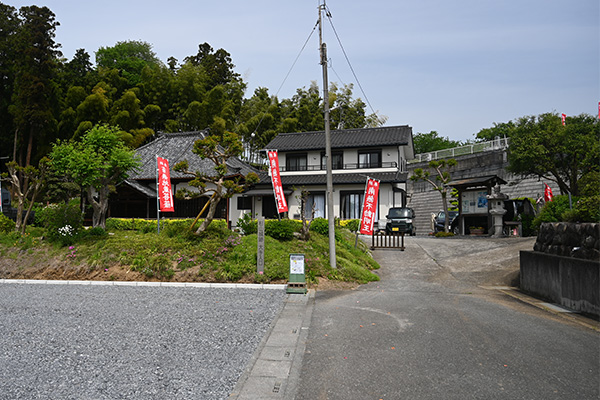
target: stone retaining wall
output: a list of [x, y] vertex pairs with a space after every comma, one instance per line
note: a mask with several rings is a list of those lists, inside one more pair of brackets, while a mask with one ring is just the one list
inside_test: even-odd
[[543, 223], [540, 228], [534, 248], [534, 251], [556, 255], [598, 261], [600, 260], [600, 224], [596, 223]]

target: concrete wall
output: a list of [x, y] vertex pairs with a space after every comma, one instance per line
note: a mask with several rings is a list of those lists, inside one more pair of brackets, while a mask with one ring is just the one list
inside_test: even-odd
[[520, 286], [523, 291], [564, 306], [573, 310], [600, 316], [600, 262], [560, 256], [533, 251], [520, 251]]

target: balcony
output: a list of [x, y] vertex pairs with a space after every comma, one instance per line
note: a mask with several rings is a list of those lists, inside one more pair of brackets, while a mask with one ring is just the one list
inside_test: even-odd
[[[398, 162], [381, 162], [379, 163], [351, 163], [340, 165], [333, 165], [332, 168], [334, 170], [345, 170], [368, 169], [378, 168], [383, 169], [394, 168], [398, 168]], [[280, 166], [280, 172], [286, 172], [309, 171], [325, 171], [327, 167], [320, 165], [308, 165], [306, 166], [296, 166], [288, 168], [284, 166]]]

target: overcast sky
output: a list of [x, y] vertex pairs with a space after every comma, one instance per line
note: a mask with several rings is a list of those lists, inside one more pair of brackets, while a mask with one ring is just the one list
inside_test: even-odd
[[[408, 0], [327, 0], [333, 24], [372, 109], [389, 118], [386, 125], [410, 125], [414, 133], [435, 131], [454, 140], [471, 140], [480, 129], [523, 116], [552, 112], [576, 115], [583, 113], [597, 115], [600, 98], [600, 2], [596, 0]], [[200, 43], [208, 42], [214, 49], [222, 48], [230, 53], [236, 68], [248, 85], [246, 96], [250, 97], [256, 87], [267, 87], [272, 95], [278, 93], [279, 99], [291, 97], [297, 88], [309, 86], [315, 80], [322, 88], [322, 72], [319, 64], [318, 33], [314, 33], [289, 77], [284, 79], [317, 21], [319, 0], [235, 0], [213, 1], [116, 0], [90, 1], [50, 0], [36, 2], [3, 0], [16, 8], [25, 5], [48, 6], [60, 23], [55, 36], [66, 58], [71, 59], [77, 49], [84, 48], [95, 61], [95, 51], [128, 39], [149, 42], [163, 63], [172, 55], [179, 60], [196, 53]], [[364, 98], [347, 63], [329, 22], [325, 20], [324, 40], [327, 44], [330, 62], [329, 78], [331, 82], [355, 84], [354, 96]]]

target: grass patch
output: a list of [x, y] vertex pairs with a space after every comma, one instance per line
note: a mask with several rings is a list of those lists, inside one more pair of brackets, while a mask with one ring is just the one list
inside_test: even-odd
[[313, 231], [310, 241], [301, 241], [295, 237], [285, 240], [279, 240], [265, 235], [265, 263], [264, 274], [257, 274], [257, 234], [242, 236], [227, 229], [224, 224], [212, 224], [207, 231], [198, 236], [189, 232], [189, 221], [176, 221], [166, 224], [159, 235], [148, 223], [132, 220], [122, 220], [108, 225], [107, 232], [95, 232], [81, 235], [75, 243], [67, 247], [41, 239], [41, 231], [32, 231], [23, 236], [12, 233], [0, 235], [0, 254], [7, 258], [19, 258], [30, 249], [36, 250], [31, 256], [52, 258], [55, 264], [69, 266], [88, 273], [90, 277], [81, 276], [81, 279], [122, 279], [114, 270], [138, 273], [139, 279], [154, 280], [279, 283], [285, 282], [289, 277], [289, 256], [292, 252], [305, 254], [305, 269], [308, 282], [316, 282], [318, 277], [324, 277], [330, 280], [364, 283], [380, 279], [371, 271], [380, 267], [371, 257], [365, 245], [359, 241], [359, 249], [354, 248], [355, 236], [346, 229], [336, 229], [337, 270], [329, 267], [329, 245], [327, 236]]

